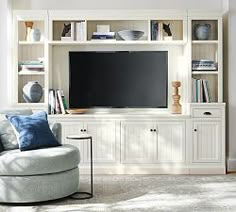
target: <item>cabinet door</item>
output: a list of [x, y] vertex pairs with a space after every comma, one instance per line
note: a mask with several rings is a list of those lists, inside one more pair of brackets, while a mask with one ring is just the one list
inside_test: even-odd
[[77, 140], [67, 139], [67, 136], [72, 135], [77, 135], [81, 133], [81, 129], [83, 129], [83, 121], [79, 122], [76, 122], [62, 123], [62, 143], [66, 144], [64, 143], [70, 144], [76, 146], [80, 151], [81, 164], [84, 160], [83, 161], [84, 155], [83, 149], [84, 141], [82, 140]]
[[128, 121], [126, 122], [122, 122], [121, 135], [121, 157], [122, 163], [150, 163], [154, 162], [155, 158], [156, 150], [157, 137], [155, 132], [151, 131], [151, 129], [154, 129], [154, 123], [152, 122], [134, 122]]
[[193, 126], [193, 158], [194, 156], [193, 161], [196, 162], [220, 162], [221, 160], [221, 146], [222, 148], [221, 141], [221, 122], [211, 121], [199, 121], [201, 122], [194, 121]]
[[185, 122], [160, 122], [159, 124], [158, 122], [158, 127], [157, 132], [158, 136], [157, 157], [158, 162], [176, 162], [176, 163], [185, 161]]
[[[93, 141], [93, 159], [95, 163], [115, 163], [116, 161], [116, 125], [115, 121], [86, 121], [85, 123], [84, 121], [84, 126], [87, 130], [88, 133], [92, 135]], [[85, 159], [84, 157], [85, 162], [89, 162], [90, 160], [90, 146], [89, 142], [85, 142], [84, 145]]]

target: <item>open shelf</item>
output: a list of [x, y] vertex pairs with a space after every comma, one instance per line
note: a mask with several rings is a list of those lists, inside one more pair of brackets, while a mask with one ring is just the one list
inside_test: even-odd
[[168, 35], [165, 31], [163, 27], [164, 24], [168, 26], [172, 35], [172, 40], [175, 41], [182, 41], [183, 39], [183, 20], [151, 20], [150, 24], [151, 30], [150, 28], [151, 38], [152, 41], [159, 40], [165, 40], [165, 37], [168, 37]]
[[207, 25], [211, 26], [209, 28], [209, 38], [206, 40], [218, 40], [218, 21], [216, 20], [209, 20], [205, 19], [207, 20], [192, 20], [192, 40], [199, 40], [196, 35], [196, 27], [200, 25]]

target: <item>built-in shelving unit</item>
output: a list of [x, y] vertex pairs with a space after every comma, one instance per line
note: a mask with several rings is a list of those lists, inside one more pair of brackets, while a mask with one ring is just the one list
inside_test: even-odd
[[[49, 115], [50, 121], [62, 123], [62, 138], [65, 143], [72, 142], [65, 140], [68, 135], [75, 134], [86, 131], [92, 135], [94, 140], [94, 162], [102, 166], [95, 166], [96, 173], [105, 174], [109, 173], [134, 174], [168, 174], [172, 173], [193, 174], [225, 174], [225, 105], [223, 101], [222, 33], [222, 14], [209, 12], [145, 10], [136, 11], [132, 10], [117, 10], [111, 11], [93, 10], [68, 11], [64, 10], [34, 11], [14, 11], [13, 67], [12, 72], [12, 98], [14, 105], [40, 110], [48, 110], [48, 89], [55, 89], [63, 90], [66, 101], [69, 102], [69, 51], [168, 51], [168, 108], [149, 108], [89, 109], [89, 113], [77, 115]], [[28, 81], [37, 81], [44, 87], [44, 95], [39, 103], [28, 103], [24, 101], [22, 90], [24, 86]], [[173, 90], [172, 81], [181, 81], [180, 91], [182, 108], [182, 114], [172, 114], [171, 110]], [[206, 83], [211, 97], [208, 102], [204, 96], [200, 102], [193, 100], [194, 84], [197, 80]], [[115, 37], [110, 40], [95, 40], [91, 39], [98, 25], [109, 25], [110, 31], [115, 33]], [[38, 72], [30, 70], [19, 71], [19, 65], [26, 61], [34, 61], [44, 57], [44, 72]], [[122, 40], [116, 33], [126, 29], [143, 31], [144, 35], [138, 40]], [[81, 154], [80, 170], [87, 169], [89, 154], [87, 143], [73, 142], [80, 150]], [[33, 22], [33, 28], [38, 28], [42, 35], [40, 41], [30, 41], [26, 39], [26, 27], [25, 22]], [[200, 39], [196, 36], [195, 27], [199, 24], [208, 24], [210, 28], [209, 37], [205, 39]], [[198, 61], [200, 60], [211, 61], [216, 64], [215, 69], [208, 66], [204, 69], [192, 68], [192, 60]], [[63, 27], [71, 23], [75, 33], [70, 38], [62, 36]], [[154, 95], [162, 91], [152, 91]], [[75, 35], [82, 31], [79, 37]]]
[[[48, 70], [47, 66], [48, 62], [48, 49], [47, 45], [48, 35], [48, 31], [47, 12], [45, 11], [31, 12], [33, 11], [24, 12], [26, 11], [16, 11], [14, 17], [14, 36], [15, 34], [14, 41], [15, 44], [14, 49], [14, 64], [12, 73], [16, 83], [12, 85], [14, 86], [12, 90], [13, 98], [13, 104], [19, 106], [26, 107], [24, 106], [35, 107], [45, 107], [47, 103], [48, 86], [47, 79], [48, 81], [47, 74]], [[26, 102], [23, 96], [23, 88], [29, 81], [36, 81], [42, 86], [43, 90], [43, 95], [39, 102], [35, 103]], [[33, 61], [43, 65], [39, 72], [39, 70], [29, 68], [29, 64]], [[33, 40], [32, 29], [38, 29], [40, 33], [40, 37], [39, 40]], [[29, 28], [27, 32], [26, 22], [32, 23], [31, 32]]]
[[[209, 13], [208, 15], [202, 16], [199, 14], [193, 13], [189, 18], [189, 32], [191, 44], [191, 65], [192, 72], [191, 76], [193, 80], [192, 81], [192, 103], [200, 102], [207, 103], [218, 102], [222, 102], [223, 97], [222, 96], [223, 92], [222, 83], [223, 70], [222, 69], [222, 17], [216, 14]], [[192, 69], [192, 61], [197, 61], [204, 60], [213, 63], [215, 68], [212, 68], [210, 71], [206, 66], [205, 70], [203, 66], [200, 70]], [[204, 89], [205, 82], [207, 82], [207, 87], [210, 99], [210, 101], [205, 98], [205, 94]], [[205, 26], [210, 30], [204, 29], [200, 30], [199, 34], [200, 37], [197, 36], [197, 31], [199, 26]], [[206, 38], [201, 38], [201, 33], [204, 37], [204, 33], [209, 35]], [[204, 96], [200, 101], [199, 94]], [[198, 87], [200, 86], [203, 91]]]

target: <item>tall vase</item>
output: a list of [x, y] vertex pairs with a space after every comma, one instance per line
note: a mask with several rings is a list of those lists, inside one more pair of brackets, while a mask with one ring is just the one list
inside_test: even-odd
[[31, 41], [31, 31], [33, 26], [33, 22], [28, 21], [26, 22], [25, 23], [26, 29], [26, 33], [25, 40], [27, 41]]

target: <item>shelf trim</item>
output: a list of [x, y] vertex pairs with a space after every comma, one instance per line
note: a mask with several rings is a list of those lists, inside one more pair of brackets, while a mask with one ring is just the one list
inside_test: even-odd
[[192, 71], [192, 75], [201, 75], [214, 74], [219, 74], [219, 72], [217, 71]]
[[149, 40], [144, 41], [140, 40], [141, 41], [65, 41], [67, 42], [59, 41], [51, 41], [50, 40], [49, 45], [120, 45], [118, 44], [125, 45], [129, 44], [136, 45], [156, 45], [185, 45], [188, 43], [185, 41], [180, 40], [172, 41], [147, 41]]
[[217, 44], [220, 42], [217, 40], [194, 40], [193, 39], [192, 44]]
[[37, 41], [33, 42], [29, 41], [19, 41], [18, 44], [21, 45], [44, 45], [44, 41]]

